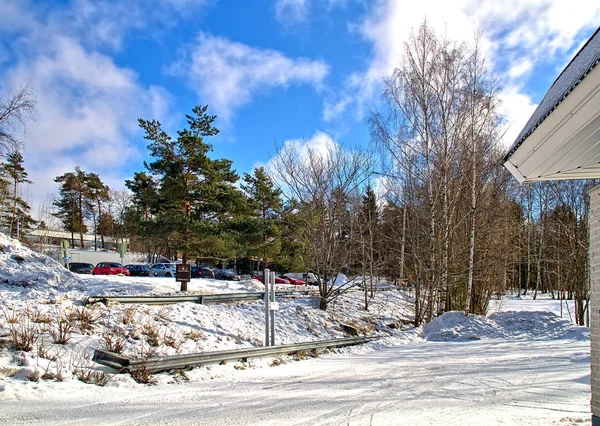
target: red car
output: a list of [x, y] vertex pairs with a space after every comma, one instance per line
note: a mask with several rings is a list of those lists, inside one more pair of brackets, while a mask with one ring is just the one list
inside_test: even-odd
[[128, 269], [123, 267], [120, 263], [110, 262], [99, 262], [94, 268], [92, 274], [95, 275], [117, 275], [122, 274], [130, 277], [130, 273]]
[[[290, 284], [290, 281], [282, 277], [275, 277], [275, 283], [278, 284]], [[263, 279], [263, 276], [261, 275], [256, 275], [252, 278], [264, 283]]]
[[299, 285], [305, 285], [305, 281], [304, 280], [293, 278], [285, 275], [280, 278], [282, 278], [288, 281], [289, 281], [290, 284]]

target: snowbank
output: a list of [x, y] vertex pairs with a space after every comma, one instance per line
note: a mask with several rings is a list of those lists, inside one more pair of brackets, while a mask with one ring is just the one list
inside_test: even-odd
[[514, 311], [494, 313], [488, 317], [473, 315], [465, 316], [463, 312], [453, 311], [444, 314], [423, 326], [421, 336], [425, 339], [431, 341], [466, 340], [492, 339], [497, 338], [520, 339], [573, 339], [582, 340], [589, 339], [589, 329], [585, 327], [578, 327], [550, 312], [542, 311], [532, 312]]
[[25, 247], [18, 241], [0, 233], [0, 283], [3, 291], [11, 293], [17, 293], [20, 298], [52, 297], [73, 290], [84, 290], [83, 281], [50, 257], [36, 253]]

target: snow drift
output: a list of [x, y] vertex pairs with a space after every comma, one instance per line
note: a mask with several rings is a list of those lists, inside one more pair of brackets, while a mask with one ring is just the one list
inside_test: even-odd
[[431, 341], [466, 340], [492, 339], [496, 338], [519, 339], [573, 339], [582, 340], [589, 339], [589, 329], [585, 327], [579, 327], [551, 312], [542, 311], [524, 312], [520, 311], [498, 312], [487, 317], [475, 315], [465, 316], [462, 311], [453, 311], [444, 314], [423, 326], [421, 336], [425, 339]]

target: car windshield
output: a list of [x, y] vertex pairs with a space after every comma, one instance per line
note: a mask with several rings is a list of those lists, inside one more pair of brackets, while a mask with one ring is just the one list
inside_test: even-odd
[[107, 263], [107, 266], [113, 268], [120, 268], [121, 266], [121, 264], [120, 263], [116, 263], [112, 262], [114, 263]]

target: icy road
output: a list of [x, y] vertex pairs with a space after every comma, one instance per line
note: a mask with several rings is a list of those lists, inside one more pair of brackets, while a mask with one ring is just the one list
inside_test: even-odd
[[578, 340], [493, 340], [467, 342], [433, 342], [421, 341], [362, 354], [327, 355], [319, 358], [277, 366], [238, 371], [236, 375], [192, 383], [156, 387], [148, 386], [141, 390], [90, 387], [82, 393], [80, 389], [71, 393], [37, 395], [33, 392], [24, 394], [25, 400], [0, 402], [0, 424], [199, 424], [222, 425], [251, 424], [290, 425], [366, 425], [426, 425], [433, 424], [456, 425], [550, 425], [589, 424], [589, 342]]

